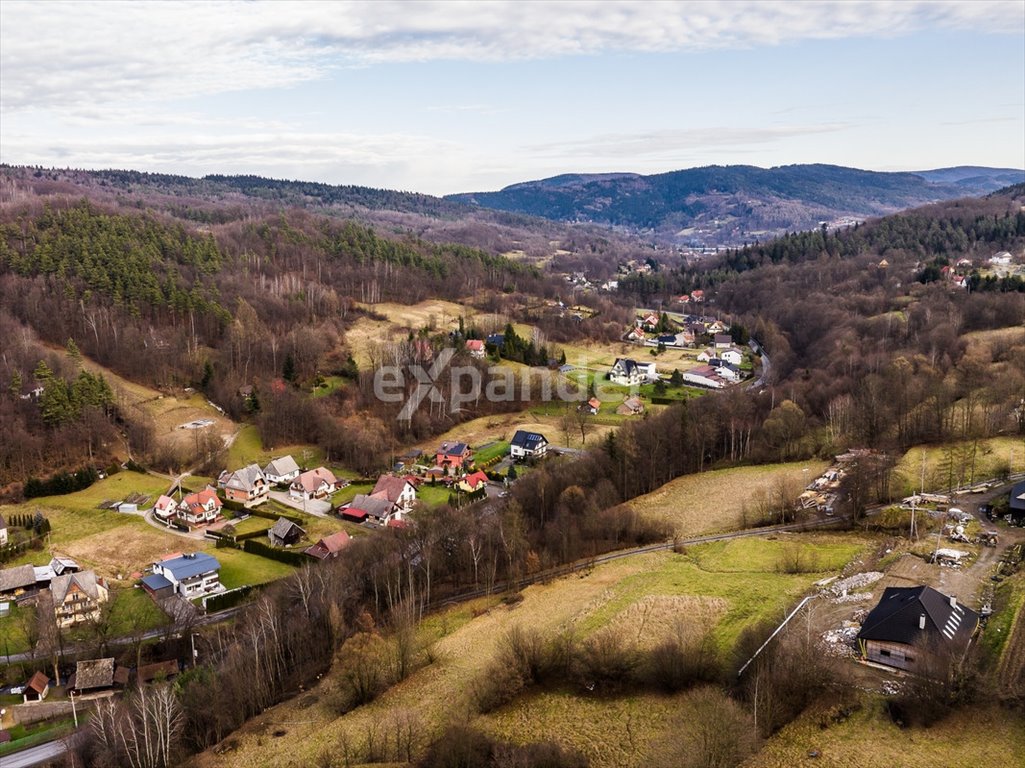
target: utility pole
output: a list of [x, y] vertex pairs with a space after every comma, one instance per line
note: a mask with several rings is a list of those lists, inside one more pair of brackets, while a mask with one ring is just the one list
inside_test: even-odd
[[74, 693], [72, 690], [69, 694], [69, 698], [71, 702], [72, 706], [73, 712], [74, 725], [76, 729], [78, 728], [77, 709], [75, 703], [75, 698]]

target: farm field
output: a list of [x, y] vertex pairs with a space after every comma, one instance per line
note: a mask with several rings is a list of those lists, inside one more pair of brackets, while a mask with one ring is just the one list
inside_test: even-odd
[[[716, 624], [715, 637], [725, 648], [745, 626], [762, 618], [778, 619], [823, 573], [787, 574], [775, 572], [781, 542], [755, 538], [733, 547], [711, 548], [693, 547], [684, 556], [665, 552], [614, 561], [584, 574], [526, 588], [522, 602], [511, 606], [484, 600], [430, 617], [421, 628], [421, 636], [434, 642], [435, 661], [372, 702], [339, 718], [324, 700], [326, 681], [303, 702], [289, 701], [252, 720], [237, 733], [238, 749], [217, 756], [208, 751], [192, 762], [205, 768], [312, 764], [344, 734], [356, 745], [394, 710], [415, 710], [427, 735], [437, 735], [447, 722], [465, 722], [469, 707], [468, 690], [484, 665], [494, 655], [504, 634], [513, 626], [531, 627], [547, 635], [571, 628], [581, 638], [608, 626], [631, 625], [640, 644], [662, 636], [670, 620], [684, 607], [695, 610], [696, 622]], [[597, 768], [632, 764], [621, 760], [623, 728], [632, 727], [636, 738], [654, 738], [679, 705], [675, 698], [646, 695], [592, 701], [583, 696], [538, 691], [529, 693], [487, 717], [470, 719], [470, 723], [517, 740], [525, 740], [551, 727], [554, 737], [568, 732], [578, 715], [592, 718], [583, 727], [593, 739], [585, 751]], [[860, 552], [867, 542], [859, 537], [793, 535], [794, 543], [818, 553], [822, 567], [839, 566]], [[264, 738], [268, 730], [286, 722], [287, 735], [276, 739]], [[741, 570], [748, 560], [752, 564], [747, 572]]]
[[[432, 452], [441, 442], [450, 441], [468, 442], [473, 447], [496, 441], [508, 442], [518, 429], [541, 433], [553, 444], [573, 448], [581, 448], [580, 432], [574, 421], [567, 443], [562, 425], [563, 414], [560, 410], [550, 414], [539, 413], [533, 410], [523, 413], [496, 414], [482, 417], [465, 422], [421, 446]], [[591, 422], [588, 428], [585, 447], [599, 443], [606, 433], [616, 428], [608, 424]], [[604, 413], [601, 418], [605, 420]]]
[[794, 498], [829, 466], [827, 462], [815, 460], [782, 464], [764, 465], [716, 470], [680, 477], [650, 493], [632, 500], [627, 504], [642, 515], [651, 516], [670, 524], [677, 535], [688, 536], [739, 529], [751, 524], [757, 517], [756, 507], [760, 498], [778, 483], [784, 483], [796, 489]]
[[[1008, 766], [1025, 764], [1025, 715], [1006, 708], [982, 705], [954, 714], [930, 728], [901, 729], [892, 723], [878, 697], [866, 695], [860, 701], [861, 707], [845, 721], [821, 728], [821, 720], [837, 708], [824, 706], [814, 707], [769, 739], [758, 753], [744, 763], [742, 768], [782, 768], [810, 764], [824, 768], [936, 768], [940, 766]], [[811, 761], [807, 753], [814, 749], [821, 754]]]
[[909, 449], [900, 460], [895, 470], [893, 492], [903, 497], [921, 490], [923, 462], [923, 454], [925, 458], [925, 487], [934, 489], [964, 486], [999, 475], [1001, 469], [1009, 468], [1012, 473], [1025, 471], [1025, 441], [1020, 437], [999, 437], [973, 441], [967, 441], [941, 446], [920, 446]]

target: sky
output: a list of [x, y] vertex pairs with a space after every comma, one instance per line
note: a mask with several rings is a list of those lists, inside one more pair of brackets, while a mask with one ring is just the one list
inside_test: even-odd
[[0, 5], [0, 163], [77, 168], [121, 168], [188, 175], [249, 174], [443, 194], [496, 189], [509, 184], [571, 172], [656, 173], [711, 164], [781, 165], [818, 162], [877, 170], [918, 170], [959, 165], [1025, 168], [1025, 0], [944, 2], [906, 0], [675, 2], [616, 0], [557, 2], [158, 2], [1, 0]]

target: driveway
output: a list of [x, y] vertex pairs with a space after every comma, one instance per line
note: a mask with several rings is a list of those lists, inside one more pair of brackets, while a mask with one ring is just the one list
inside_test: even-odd
[[330, 500], [313, 500], [303, 501], [292, 498], [287, 491], [269, 491], [269, 497], [280, 503], [310, 515], [325, 518], [331, 517], [331, 512], [332, 506]]

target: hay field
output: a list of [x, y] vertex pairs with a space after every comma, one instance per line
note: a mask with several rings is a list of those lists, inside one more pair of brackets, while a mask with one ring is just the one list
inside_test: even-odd
[[[561, 417], [556, 415], [540, 415], [530, 412], [499, 414], [482, 417], [465, 422], [424, 443], [423, 447], [432, 452], [440, 442], [451, 441], [467, 442], [472, 446], [479, 446], [492, 441], [508, 441], [518, 429], [542, 433], [552, 444], [566, 445], [565, 435], [561, 422]], [[588, 428], [586, 442], [583, 447], [588, 447], [599, 444], [606, 434], [616, 428], [608, 425], [591, 424]], [[579, 429], [574, 422], [567, 448], [581, 448], [581, 443]]]
[[[941, 766], [1008, 766], [1025, 764], [1025, 715], [1010, 709], [981, 705], [953, 714], [932, 728], [899, 728], [890, 721], [879, 697], [864, 695], [861, 700], [862, 708], [844, 722], [821, 728], [820, 721], [836, 709], [821, 705], [812, 708], [771, 738], [757, 754], [743, 763], [743, 768], [785, 768], [813, 764], [819, 768], [937, 768]], [[821, 753], [817, 759], [807, 758], [811, 748]]]
[[[687, 536], [740, 529], [754, 519], [754, 508], [760, 495], [770, 492], [778, 482], [792, 483], [800, 491], [828, 467], [828, 462], [816, 460], [716, 470], [678, 478], [650, 493], [630, 501], [628, 505], [641, 514], [654, 517], [670, 524], [678, 535]], [[745, 523], [745, 509], [749, 515]]]
[[[723, 550], [695, 557], [664, 552], [618, 560], [586, 573], [527, 588], [519, 605], [478, 602], [475, 617], [466, 605], [432, 617], [422, 627], [421, 636], [433, 640], [438, 660], [368, 704], [338, 718], [323, 700], [330, 679], [306, 697], [275, 706], [237, 732], [238, 748], [217, 756], [208, 751], [192, 762], [203, 768], [312, 765], [345, 734], [352, 744], [363, 744], [368, 730], [401, 709], [417, 713], [427, 737], [436, 737], [446, 723], [466, 721], [516, 741], [554, 737], [584, 750], [596, 768], [644, 764], [627, 758], [655, 738], [671, 736], [672, 715], [679, 710], [682, 699], [651, 694], [593, 700], [581, 692], [531, 692], [487, 717], [475, 717], [468, 706], [470, 686], [488, 660], [494, 656], [505, 633], [514, 626], [532, 627], [546, 635], [569, 629], [581, 638], [608, 627], [632, 626], [639, 643], [651, 643], [676, 621], [677, 610], [685, 610], [693, 631], [714, 623], [716, 639], [727, 645], [751, 622], [781, 616], [822, 574], [782, 575], [764, 565], [765, 557], [754, 557], [755, 569], [745, 573], [720, 571], [720, 562], [733, 568], [742, 556]], [[864, 539], [818, 535], [806, 538], [811, 546], [856, 555], [865, 545]], [[745, 551], [749, 554], [775, 543], [756, 538]], [[624, 746], [624, 728], [633, 732], [638, 750]], [[271, 739], [271, 731], [284, 729], [288, 734]]]

